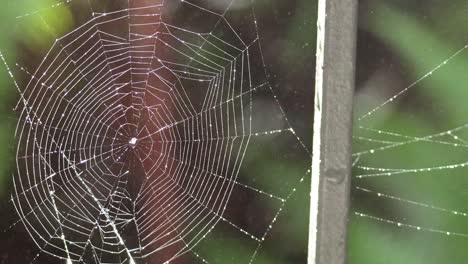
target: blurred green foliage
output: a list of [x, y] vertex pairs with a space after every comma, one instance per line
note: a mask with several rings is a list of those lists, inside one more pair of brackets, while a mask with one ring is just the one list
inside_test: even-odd
[[[21, 83], [20, 75], [17, 74], [15, 63], [16, 57], [24, 55], [16, 53], [22, 50], [17, 48], [19, 46], [23, 47], [34, 53], [38, 53], [42, 51], [47, 50], [57, 37], [62, 35], [72, 27], [73, 23], [73, 18], [71, 13], [66, 5], [60, 5], [51, 9], [50, 7], [61, 2], [57, 0], [36, 1], [38, 0], [22, 0], [12, 1], [10, 0], [5, 3], [0, 10], [1, 23], [0, 24], [0, 50], [5, 57], [9, 68], [11, 69], [17, 82]], [[14, 147], [13, 140], [14, 127], [16, 122], [12, 112], [14, 105], [14, 101], [19, 95], [13, 84], [13, 82], [2, 62], [0, 69], [0, 121], [0, 146], [4, 146], [0, 149], [0, 197], [7, 194], [5, 191], [9, 182]]]
[[[63, 5], [58, 7], [46, 9], [38, 15], [32, 15], [20, 19], [17, 30], [22, 32], [21, 36], [22, 36], [21, 40], [25, 45], [25, 46], [37, 52], [39, 50], [48, 50], [55, 40], [57, 38], [65, 34], [72, 28], [73, 22], [73, 18], [71, 13], [67, 6]], [[34, 43], [34, 45], [30, 45], [30, 43]]]
[[[9, 102], [14, 95], [14, 91], [11, 80], [6, 69], [1, 61], [0, 74], [0, 146], [2, 146], [0, 149], [0, 197], [4, 197], [7, 186], [9, 177], [9, 172], [11, 164], [11, 149], [12, 129], [12, 124], [9, 113], [11, 109]], [[2, 17], [2, 23], [0, 23], [0, 50], [5, 57], [10, 57], [14, 55], [14, 50], [15, 44], [11, 37], [12, 24], [14, 24], [16, 7], [12, 2], [5, 4], [0, 11], [0, 17]]]

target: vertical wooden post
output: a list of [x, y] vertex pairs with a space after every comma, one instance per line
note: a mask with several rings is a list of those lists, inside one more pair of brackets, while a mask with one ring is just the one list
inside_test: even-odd
[[358, 0], [319, 0], [317, 40], [317, 53], [313, 149], [309, 244], [308, 264], [346, 264], [347, 252], [347, 228], [350, 199], [351, 164], [352, 111], [354, 87], [356, 35], [357, 27], [357, 10]]

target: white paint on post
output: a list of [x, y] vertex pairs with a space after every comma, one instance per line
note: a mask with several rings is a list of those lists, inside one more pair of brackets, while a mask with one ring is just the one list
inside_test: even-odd
[[309, 229], [308, 258], [308, 264], [316, 264], [318, 220], [319, 202], [319, 196], [321, 156], [321, 138], [322, 122], [323, 83], [324, 51], [325, 38], [326, 6], [326, 0], [319, 0], [318, 5], [317, 38], [316, 65], [316, 72], [314, 108], [313, 144], [313, 152], [311, 174], [310, 212]]

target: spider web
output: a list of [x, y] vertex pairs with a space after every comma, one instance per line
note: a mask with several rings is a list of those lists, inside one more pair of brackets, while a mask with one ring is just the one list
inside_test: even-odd
[[[2, 60], [12, 79], [20, 97], [15, 109], [19, 114], [17, 129], [16, 173], [13, 178], [14, 191], [11, 200], [23, 226], [40, 250], [33, 261], [46, 254], [68, 263], [180, 263], [191, 258], [191, 263], [216, 263], [204, 249], [206, 241], [216, 241], [217, 229], [240, 240], [250, 250], [245, 259], [233, 260], [237, 263], [255, 263], [264, 243], [286, 204], [309, 173], [310, 153], [293, 128], [268, 77], [254, 5], [248, 1], [249, 14], [240, 22], [230, 10], [246, 1], [225, 1], [215, 8], [203, 1], [152, 1], [134, 0], [113, 2], [68, 0], [18, 15], [17, 20], [38, 15], [56, 40], [33, 71], [18, 61], [14, 70], [2, 54]], [[288, 138], [289, 146], [305, 161], [298, 174], [286, 176], [285, 187], [278, 190], [259, 181], [269, 173], [258, 171], [245, 177], [238, 177], [247, 159], [251, 162], [259, 144], [275, 144], [279, 138]], [[86, 11], [77, 27], [60, 37], [41, 14], [45, 11], [63, 6]], [[248, 206], [234, 203], [242, 195], [265, 201], [271, 209], [261, 217], [252, 215], [255, 229], [234, 215], [236, 207]], [[24, 86], [14, 74], [15, 69], [28, 79]]]
[[[442, 91], [446, 88], [440, 85], [444, 74], [457, 68], [466, 57], [468, 44], [461, 44], [450, 50], [444, 49], [444, 55], [437, 54], [437, 61], [429, 66], [425, 72], [419, 72], [416, 77], [406, 84], [395, 87], [391, 81], [380, 79], [379, 71], [374, 72], [376, 80], [369, 80], [358, 93], [356, 108], [361, 110], [355, 118], [353, 165], [353, 194], [362, 204], [354, 203], [352, 221], [376, 224], [383, 229], [392, 230], [391, 236], [401, 236], [407, 241], [411, 241], [411, 252], [424, 248], [424, 256], [417, 256], [418, 260], [427, 255], [431, 258], [425, 261], [434, 261], [439, 254], [444, 256], [468, 236], [467, 228], [459, 224], [468, 216], [466, 207], [462, 204], [463, 186], [466, 186], [466, 154], [468, 125], [462, 120], [442, 120], [444, 116], [454, 115], [451, 111], [465, 107], [458, 105], [451, 109], [443, 109], [443, 105], [428, 87]], [[427, 127], [417, 119], [427, 121], [432, 127]], [[387, 61], [384, 69], [392, 71], [391, 67]], [[438, 247], [428, 249], [435, 240]], [[428, 47], [435, 48], [434, 42], [429, 42]], [[365, 105], [365, 101], [372, 101], [371, 105]], [[385, 62], [386, 55], [379, 54]], [[417, 36], [423, 38], [428, 36]]]

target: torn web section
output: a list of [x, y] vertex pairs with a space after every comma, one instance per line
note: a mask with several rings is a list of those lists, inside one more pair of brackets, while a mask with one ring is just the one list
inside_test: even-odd
[[[362, 18], [370, 33], [362, 33], [358, 51], [358, 66], [361, 70], [356, 101], [356, 115], [354, 133], [354, 185], [353, 198], [354, 213], [351, 223], [351, 249], [353, 260], [360, 263], [373, 257], [363, 252], [390, 250], [388, 254], [403, 262], [423, 261], [429, 263], [438, 263], [449, 257], [456, 263], [463, 263], [466, 257], [463, 249], [466, 245], [466, 205], [464, 198], [466, 179], [466, 108], [464, 104], [466, 75], [456, 74], [465, 67], [466, 55], [466, 39], [455, 36], [448, 38], [441, 32], [448, 28], [445, 23], [442, 30], [432, 28], [429, 24], [441, 18], [425, 9], [416, 11], [409, 5], [389, 5], [381, 3], [371, 8], [383, 19], [379, 20], [365, 12]], [[358, 242], [363, 236], [371, 243]], [[364, 8], [370, 12], [369, 5], [365, 3]], [[461, 4], [452, 3], [451, 9]], [[435, 3], [427, 9], [437, 8]], [[401, 25], [396, 28], [394, 22]]]
[[[28, 80], [19, 92], [24, 98], [16, 107], [21, 114], [17, 132], [19, 138], [14, 203], [26, 230], [38, 245], [40, 252], [34, 262], [47, 262], [50, 255], [66, 262], [107, 263], [139, 263], [145, 261], [183, 263], [216, 263], [228, 258], [240, 263], [269, 262], [279, 239], [290, 230], [285, 227], [291, 217], [302, 224], [307, 222], [297, 209], [304, 201], [297, 196], [299, 186], [302, 195], [306, 193], [309, 154], [307, 141], [298, 137], [288, 117], [301, 110], [309, 101], [291, 103], [281, 85], [268, 78], [265, 59], [272, 65], [282, 63], [274, 58], [264, 58], [262, 43], [268, 45], [269, 39], [262, 40], [260, 32], [275, 31], [265, 25], [259, 28], [255, 9], [266, 7], [244, 1], [207, 2], [191, 1], [90, 1], [68, 1], [65, 6], [75, 13], [74, 28], [63, 34], [55, 30], [53, 23], [47, 22], [47, 28], [53, 39], [49, 50], [39, 55], [40, 62], [24, 70]], [[286, 250], [282, 255], [282, 259], [305, 253]], [[290, 235], [289, 240], [301, 244], [304, 240]], [[293, 80], [288, 82], [300, 86], [301, 80]], [[288, 201], [295, 201], [297, 206], [289, 207]], [[36, 120], [25, 124], [21, 120]]]

